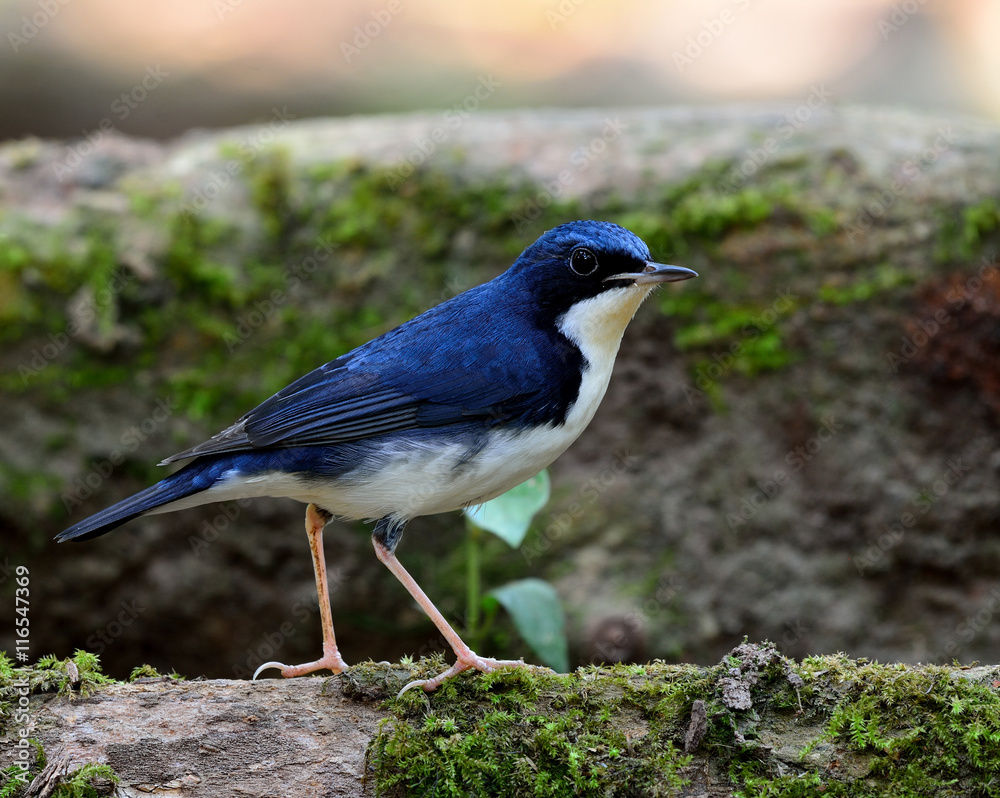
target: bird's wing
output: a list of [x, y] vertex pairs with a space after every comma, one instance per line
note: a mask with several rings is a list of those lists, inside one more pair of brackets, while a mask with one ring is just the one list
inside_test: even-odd
[[308, 373], [242, 417], [237, 423], [203, 443], [162, 461], [167, 463], [203, 455], [236, 452], [269, 447], [324, 446], [367, 438], [401, 430], [444, 426], [478, 421], [487, 427], [510, 422], [538, 408], [537, 395], [544, 390], [544, 375], [532, 370], [515, 369], [520, 378], [511, 380], [510, 366], [491, 352], [479, 350], [476, 356], [451, 360], [437, 356], [415, 363], [412, 358], [392, 359], [353, 358], [354, 352]]

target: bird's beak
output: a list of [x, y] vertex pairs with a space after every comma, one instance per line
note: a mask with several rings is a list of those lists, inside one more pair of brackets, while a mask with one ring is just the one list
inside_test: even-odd
[[645, 285], [686, 280], [698, 276], [697, 272], [684, 267], [647, 262], [643, 271], [636, 273], [622, 273], [605, 278], [605, 282], [612, 280], [631, 280], [637, 285]]

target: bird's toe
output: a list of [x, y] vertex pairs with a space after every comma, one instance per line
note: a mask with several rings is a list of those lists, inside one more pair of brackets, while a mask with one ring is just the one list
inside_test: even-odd
[[470, 650], [467, 654], [460, 656], [454, 665], [436, 677], [412, 681], [403, 687], [397, 695], [397, 699], [412, 688], [420, 687], [426, 692], [433, 692], [447, 680], [467, 670], [474, 669], [484, 673], [489, 673], [502, 668], [528, 667], [524, 660], [499, 660], [491, 658], [481, 657]]
[[285, 670], [289, 667], [284, 664], [276, 661], [270, 661], [262, 664], [256, 669], [251, 680], [256, 681], [259, 675], [264, 671], [272, 668], [280, 670], [283, 677], [285, 674]]

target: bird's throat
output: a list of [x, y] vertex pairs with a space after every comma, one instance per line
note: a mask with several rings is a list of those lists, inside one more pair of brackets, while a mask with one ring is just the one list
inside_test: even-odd
[[652, 286], [633, 286], [609, 289], [594, 297], [577, 303], [559, 319], [558, 325], [561, 332], [578, 346], [591, 367], [607, 364], [609, 375], [623, 335], [626, 328], [641, 304], [651, 291]]

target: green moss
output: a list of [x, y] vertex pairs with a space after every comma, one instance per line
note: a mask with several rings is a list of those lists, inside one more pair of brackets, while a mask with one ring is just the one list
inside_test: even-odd
[[934, 794], [977, 795], [997, 795], [1000, 779], [1000, 695], [987, 687], [956, 679], [951, 669], [928, 666], [918, 669], [907, 666], [866, 663], [849, 666], [839, 678], [850, 678], [851, 687], [846, 697], [835, 709], [827, 727], [827, 734], [834, 740], [873, 755], [871, 773], [894, 786], [896, 796], [914, 796]]
[[[120, 781], [109, 765], [93, 763], [88, 763], [59, 779], [52, 790], [46, 793], [54, 798], [96, 798], [113, 794], [113, 789]], [[0, 786], [0, 798], [13, 798], [24, 793], [27, 784], [45, 768], [46, 760], [40, 744], [36, 739], [29, 740], [36, 749], [36, 758], [29, 770], [24, 771], [17, 765], [13, 765], [0, 772], [4, 782]]]
[[97, 798], [111, 794], [111, 788], [120, 782], [109, 765], [89, 763], [76, 770], [67, 776], [65, 780], [61, 781], [51, 794], [53, 798]]
[[292, 231], [296, 223], [291, 200], [291, 190], [293, 179], [290, 169], [290, 155], [285, 148], [272, 148], [258, 156], [255, 150], [242, 155], [240, 159], [243, 165], [250, 188], [252, 204], [262, 219], [267, 233], [274, 242], [281, 242], [288, 233]]
[[939, 217], [940, 234], [935, 251], [936, 260], [940, 262], [949, 262], [957, 260], [967, 261], [979, 255], [986, 243], [1000, 228], [1000, 202], [991, 197], [962, 209], [960, 215], [952, 211], [942, 212]]
[[[618, 793], [626, 787], [644, 795], [673, 795], [685, 783], [679, 771], [690, 761], [667, 736], [650, 729], [648, 721], [622, 701], [622, 689], [590, 693], [580, 687], [595, 675], [565, 677], [537, 670], [517, 669], [449, 681], [429, 699], [417, 690], [388, 702], [397, 716], [383, 723], [368, 752], [369, 760], [376, 772], [376, 784], [379, 794], [446, 796], [482, 795], [599, 796]], [[441, 667], [439, 663], [420, 663], [429, 673]], [[622, 668], [621, 687], [625, 686], [628, 671]]]
[[45, 495], [58, 490], [63, 487], [63, 482], [55, 475], [48, 473], [32, 471], [24, 471], [8, 463], [0, 463], [0, 492], [12, 500], [18, 502], [27, 502], [33, 497], [40, 495]]
[[152, 666], [147, 664], [134, 667], [127, 680], [128, 684], [134, 682], [140, 679], [156, 679], [165, 677], [174, 680], [182, 680], [186, 678], [174, 671], [169, 674], [162, 674]]
[[[64, 334], [67, 326], [64, 307], [66, 300], [85, 287], [97, 294], [107, 286], [115, 266], [110, 230], [96, 225], [81, 233], [76, 224], [49, 228], [36, 223], [11, 218], [9, 214], [1, 221], [0, 230], [4, 235], [4, 246], [0, 248], [0, 284], [5, 289], [0, 300], [0, 319], [5, 323], [0, 334], [0, 341], [10, 341], [32, 332]], [[106, 330], [111, 321], [112, 306], [97, 299], [88, 306], [100, 330]], [[53, 305], [58, 305], [58, 313], [53, 313]], [[75, 241], [71, 247], [68, 242], [71, 238]]]
[[916, 281], [914, 275], [888, 262], [884, 262], [867, 269], [859, 278], [851, 279], [840, 276], [826, 280], [820, 287], [818, 294], [819, 300], [834, 305], [844, 305], [867, 301], [904, 286], [913, 285]]
[[[994, 796], [1000, 792], [1000, 697], [989, 686], [966, 680], [956, 668], [880, 664], [838, 656], [810, 657], [798, 664], [780, 656], [771, 644], [743, 644], [715, 667], [661, 664], [582, 668], [567, 677], [527, 668], [459, 676], [428, 696], [415, 690], [386, 702], [394, 717], [384, 722], [368, 752], [379, 794], [432, 796], [469, 795], [545, 795], [678, 794], [691, 773], [704, 773], [714, 783], [727, 785], [739, 796], [793, 797], [819, 795], [913, 798], [920, 796]], [[350, 669], [346, 692], [373, 698], [397, 690], [408, 680], [437, 673], [444, 665], [439, 658], [392, 668], [369, 664]], [[696, 700], [704, 701], [708, 725], [692, 757], [682, 753]]]
[[718, 193], [711, 185], [712, 170], [709, 169], [679, 185], [670, 187], [658, 198], [653, 197], [634, 204], [639, 210], [623, 207], [618, 219], [622, 225], [632, 230], [647, 242], [652, 252], [666, 252], [683, 256], [698, 248], [715, 250], [725, 235], [731, 231], [756, 227], [769, 218], [787, 196], [787, 190], [777, 185], [766, 192], [756, 188], [746, 188], [733, 193]]
[[9, 701], [20, 694], [19, 690], [26, 684], [29, 694], [51, 692], [71, 696], [77, 695], [88, 696], [102, 686], [118, 683], [101, 672], [98, 655], [78, 649], [72, 657], [60, 660], [51, 655], [41, 657], [33, 666], [16, 667], [6, 655], [0, 653], [0, 717], [7, 717], [10, 713]]

